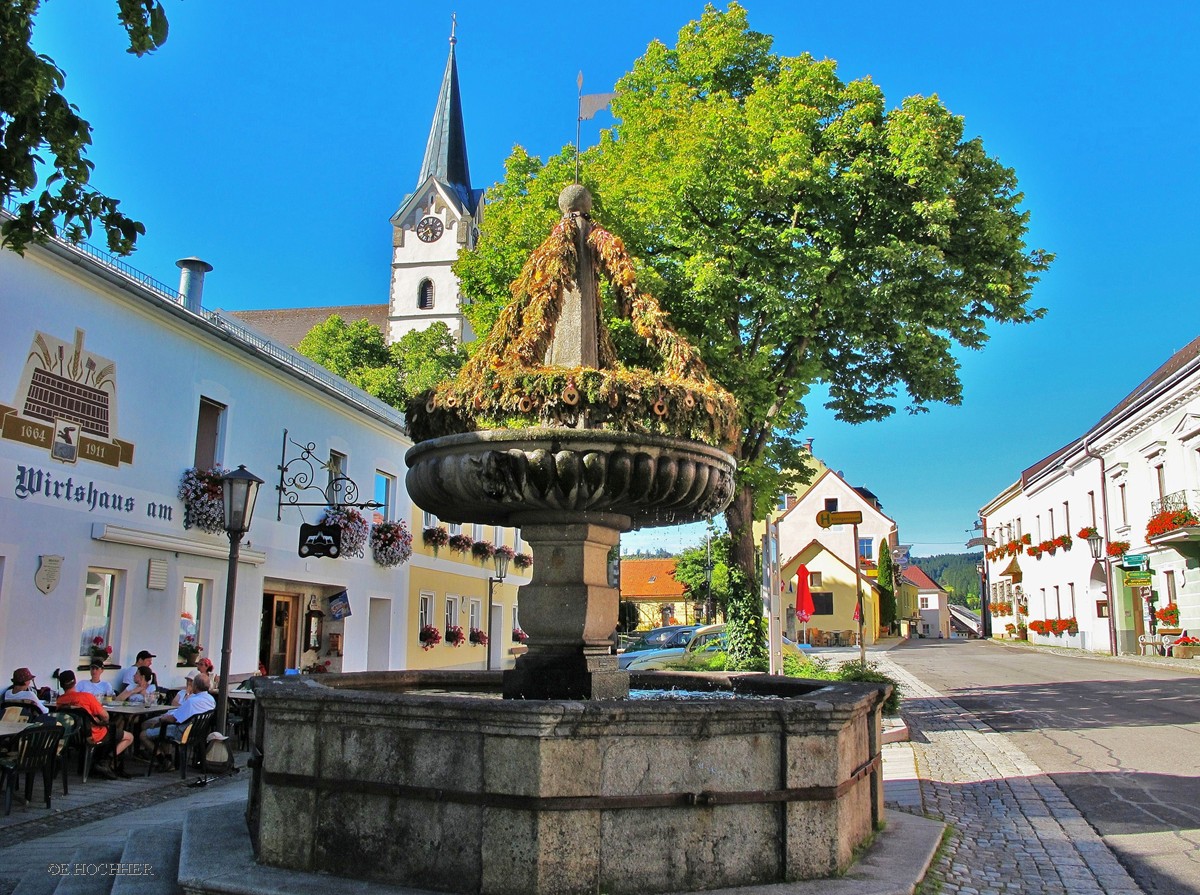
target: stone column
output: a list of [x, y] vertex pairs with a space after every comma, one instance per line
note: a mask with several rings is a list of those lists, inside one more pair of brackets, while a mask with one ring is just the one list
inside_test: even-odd
[[519, 589], [521, 624], [530, 636], [528, 652], [517, 659], [515, 668], [504, 673], [503, 696], [512, 699], [616, 699], [628, 696], [628, 673], [618, 670], [616, 656], [610, 653], [611, 636], [618, 623], [619, 590], [608, 585], [607, 564], [609, 550], [619, 542], [620, 531], [629, 529], [628, 518], [623, 522], [612, 520], [574, 522], [547, 520], [520, 523], [523, 538], [531, 544], [536, 559], [531, 582]]
[[544, 360], [546, 365], [570, 368], [597, 368], [599, 364], [599, 337], [600, 313], [596, 285], [596, 274], [587, 243], [590, 225], [587, 215], [593, 205], [590, 193], [582, 186], [572, 185], [563, 190], [559, 198], [559, 205], [565, 216], [575, 217], [578, 229], [576, 247], [577, 265], [572, 288], [566, 289], [563, 298], [563, 306]]

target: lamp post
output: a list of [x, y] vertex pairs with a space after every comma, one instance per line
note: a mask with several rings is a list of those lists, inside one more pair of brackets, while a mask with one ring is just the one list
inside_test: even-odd
[[1111, 566], [1107, 558], [1104, 554], [1104, 539], [1094, 527], [1087, 538], [1090, 553], [1094, 561], [1099, 562], [1103, 560], [1104, 564], [1110, 640], [1110, 651], [1112, 655], [1118, 655], [1116, 634]]
[[492, 670], [492, 647], [493, 626], [492, 622], [494, 586], [498, 583], [502, 583], [506, 576], [510, 558], [505, 552], [497, 551], [493, 556], [495, 576], [489, 576], [488, 583], [487, 626], [487, 634], [488, 640], [486, 656], [486, 670]]
[[224, 527], [230, 542], [219, 682], [217, 701], [216, 730], [223, 735], [226, 731], [228, 688], [231, 660], [232, 638], [238, 562], [241, 540], [250, 527], [258, 490], [264, 482], [248, 471], [244, 465], [239, 465], [238, 469], [228, 473], [221, 479], [224, 503]]

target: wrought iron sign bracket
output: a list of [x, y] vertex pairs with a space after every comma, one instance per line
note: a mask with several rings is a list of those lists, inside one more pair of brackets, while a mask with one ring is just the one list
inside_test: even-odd
[[[384, 505], [376, 501], [359, 501], [359, 486], [350, 478], [332, 469], [328, 462], [320, 460], [316, 454], [316, 443], [301, 444], [289, 438], [286, 428], [283, 432], [279, 484], [275, 487], [278, 493], [277, 512], [277, 521], [281, 521], [283, 506], [299, 507], [317, 507], [369, 509], [380, 509]], [[323, 488], [315, 483], [319, 469], [325, 471], [329, 476], [328, 484]], [[288, 460], [287, 454], [289, 442], [300, 453]], [[311, 496], [310, 491], [322, 496], [322, 500], [301, 500], [302, 497]]]

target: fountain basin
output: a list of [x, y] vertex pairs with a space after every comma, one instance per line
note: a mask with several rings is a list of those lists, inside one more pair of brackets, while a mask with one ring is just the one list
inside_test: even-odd
[[495, 672], [365, 672], [316, 678], [255, 680], [257, 741], [264, 757], [253, 773], [248, 820], [259, 861], [280, 867], [459, 893], [654, 893], [764, 884], [826, 876], [843, 870], [881, 822], [880, 710], [887, 686], [781, 678], [762, 675], [634, 674], [635, 688], [721, 690], [772, 695], [772, 699], [556, 701], [499, 699], [500, 675]]

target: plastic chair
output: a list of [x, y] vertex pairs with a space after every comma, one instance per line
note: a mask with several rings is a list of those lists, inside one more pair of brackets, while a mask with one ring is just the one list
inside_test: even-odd
[[[178, 739], [171, 739], [166, 735], [167, 725], [160, 726], [156, 742], [156, 755], [160, 747], [169, 745], [172, 750], [172, 761], [179, 769], [181, 779], [186, 778], [189, 766], [202, 760], [208, 734], [211, 730], [215, 716], [215, 711], [209, 711], [197, 715], [188, 721], [179, 733]], [[154, 768], [154, 759], [149, 762], [146, 776], [150, 776]]]
[[68, 764], [67, 757], [72, 750], [79, 748], [78, 739], [78, 721], [76, 716], [65, 710], [51, 712], [49, 717], [63, 729], [63, 734], [58, 746], [56, 754], [56, 765], [61, 764], [63, 796], [69, 795], [68, 782]]
[[15, 757], [0, 759], [0, 787], [4, 789], [5, 817], [10, 814], [18, 777], [23, 772], [26, 776], [25, 795], [27, 802], [32, 801], [33, 773], [40, 770], [43, 778], [45, 805], [48, 810], [51, 806], [52, 782], [59, 745], [64, 729], [56, 724], [33, 726], [17, 735]]

